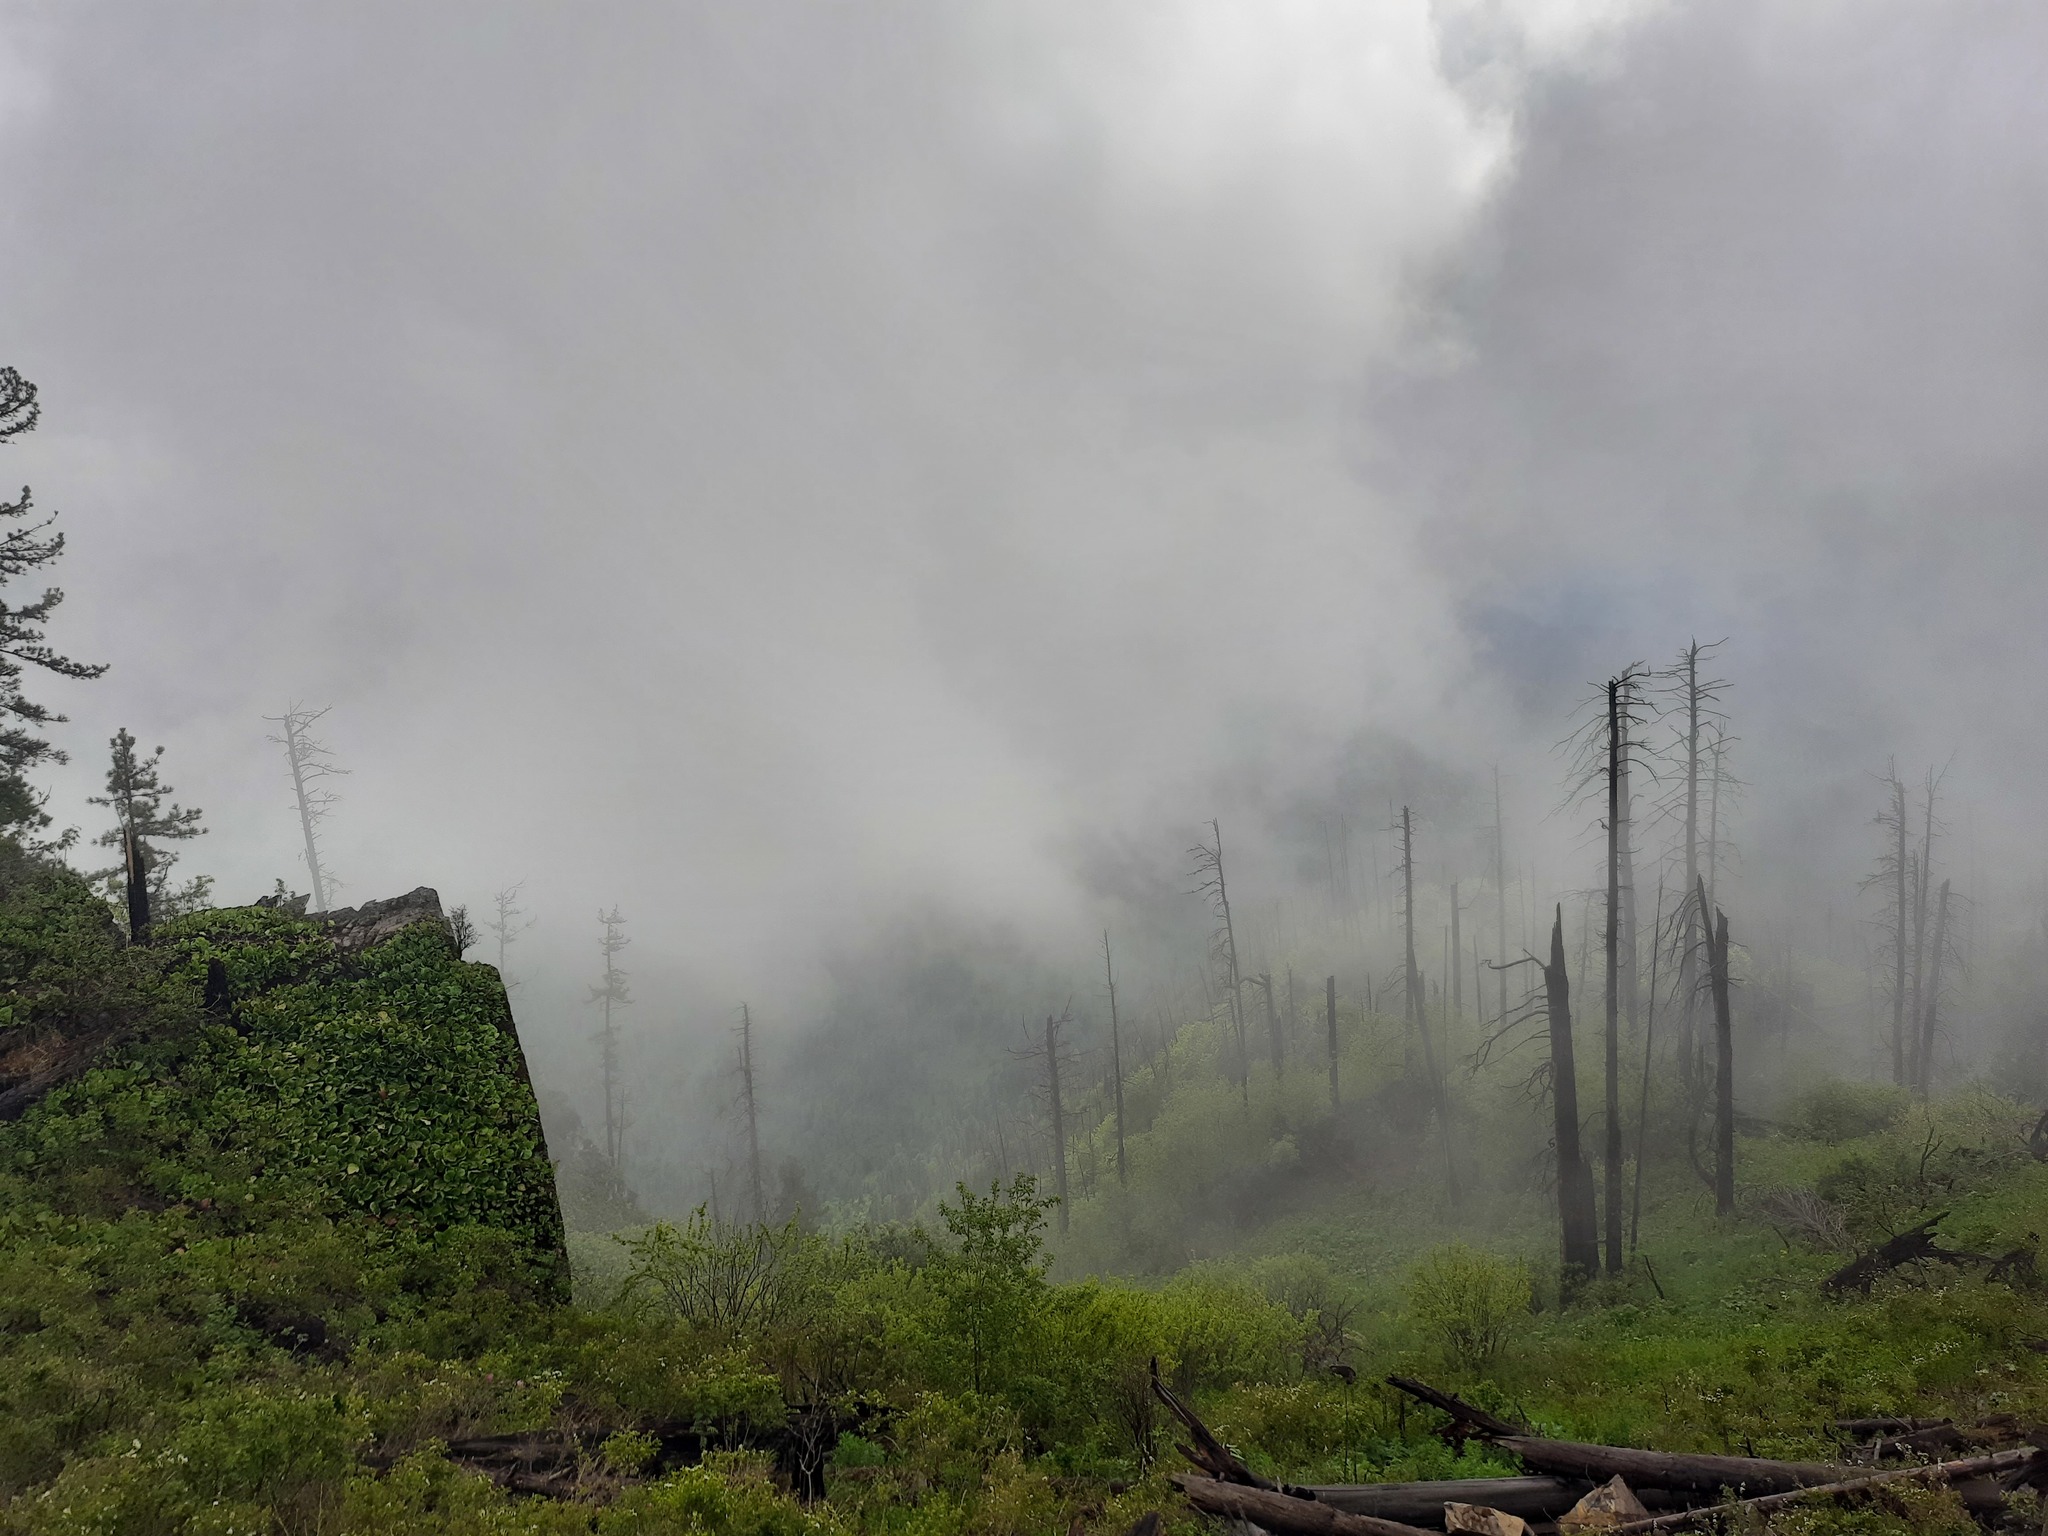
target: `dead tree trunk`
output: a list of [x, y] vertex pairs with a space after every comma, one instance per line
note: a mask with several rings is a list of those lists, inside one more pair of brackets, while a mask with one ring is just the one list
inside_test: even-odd
[[1682, 1004], [1679, 1049], [1681, 1080], [1690, 1106], [1698, 1056], [1696, 1017], [1697, 957], [1701, 950], [1704, 915], [1694, 906], [1693, 895], [1699, 881], [1699, 796], [1702, 699], [1698, 676], [1701, 647], [1696, 639], [1689, 644], [1681, 659], [1683, 697], [1686, 709], [1686, 777], [1684, 807], [1684, 914], [1683, 937], [1679, 952], [1679, 993]]
[[1326, 1019], [1328, 1042], [1328, 1071], [1331, 1108], [1334, 1117], [1341, 1108], [1339, 1078], [1339, 1046], [1336, 999], [1336, 977], [1332, 974], [1326, 977]]
[[1660, 877], [1654, 918], [1648, 1002], [1643, 1047], [1644, 1055], [1639, 1104], [1636, 1162], [1633, 1181], [1629, 1235], [1629, 1247], [1631, 1254], [1636, 1251], [1639, 1236], [1643, 1181], [1647, 1157], [1647, 1116], [1655, 1038], [1654, 1027], [1657, 999], [1664, 896], [1664, 885]]
[[1569, 985], [1560, 904], [1556, 911], [1548, 961], [1543, 968], [1546, 991], [1563, 1270], [1567, 1288], [1592, 1276], [1598, 1269], [1599, 1257], [1592, 1175], [1581, 1151]]
[[748, 1141], [750, 1185], [756, 1223], [764, 1223], [768, 1220], [764, 1193], [757, 1119], [757, 1105], [751, 1049], [751, 1018], [749, 1005], [742, 1003], [741, 1064], [743, 1095]]
[[1243, 981], [1239, 971], [1232, 913], [1228, 897], [1224, 854], [1220, 832], [1220, 820], [1212, 819], [1213, 846], [1201, 844], [1191, 851], [1196, 860], [1197, 891], [1211, 897], [1220, 925], [1211, 946], [1221, 951], [1237, 1060], [1238, 1076], [1244, 1108], [1249, 1109], [1249, 1058], [1242, 997]]
[[1048, 1014], [1045, 1023], [1044, 1051], [1047, 1067], [1047, 1078], [1053, 1149], [1059, 1230], [1065, 1234], [1069, 1225], [1069, 1199], [1066, 1145], [1060, 1075], [1059, 1030], [1063, 1020]]
[[1412, 814], [1407, 806], [1403, 806], [1401, 815], [1403, 888], [1405, 908], [1405, 959], [1407, 1002], [1411, 1026], [1420, 1039], [1428, 1082], [1434, 1099], [1445, 1163], [1447, 1196], [1454, 1206], [1461, 1198], [1455, 1163], [1446, 1089], [1438, 1065], [1426, 1012], [1414, 942]]
[[[1729, 963], [1729, 927], [1724, 913], [1714, 907], [1708, 958], [1716, 1037], [1715, 1192], [1717, 1215], [1728, 1216], [1734, 1214], [1734, 1155], [1733, 1061]], [[1707, 898], [1703, 885], [1698, 892], [1705, 911]]]
[[1105, 928], [1103, 936], [1107, 987], [1112, 1029], [1112, 1064], [1118, 1181], [1120, 1186], [1127, 1185], [1127, 1167], [1125, 1133], [1124, 1086], [1121, 1062], [1120, 1027], [1109, 933]]
[[[1498, 1009], [1497, 1024], [1504, 1024], [1507, 1018], [1508, 1003], [1505, 965], [1511, 950], [1507, 930], [1507, 912], [1505, 892], [1504, 834], [1502, 819], [1498, 765], [1494, 770], [1494, 796], [1496, 817], [1494, 833], [1497, 933], [1496, 964], [1504, 967], [1498, 973]], [[1475, 993], [1475, 1008], [1483, 1007], [1478, 1002]]]
[[1451, 910], [1448, 968], [1451, 982], [1451, 1019], [1462, 1019], [1463, 1007], [1462, 996], [1462, 947], [1458, 883], [1454, 881], [1450, 884]]
[[1890, 818], [1895, 836], [1895, 846], [1892, 857], [1895, 890], [1894, 899], [1893, 1065], [1895, 1085], [1902, 1087], [1910, 1086], [1907, 1058], [1908, 1042], [1906, 1006], [1907, 994], [1908, 853], [1907, 848], [1907, 812], [1905, 787], [1893, 769], [1889, 774], [1892, 803]]
[[1608, 680], [1607, 691], [1607, 895], [1605, 935], [1605, 1152], [1604, 1165], [1606, 1266], [1609, 1274], [1619, 1274], [1623, 1266], [1623, 1172], [1624, 1150], [1620, 1110], [1619, 1038], [1621, 902], [1620, 861], [1623, 818], [1623, 766], [1627, 751], [1627, 674]]
[[1273, 981], [1269, 971], [1253, 979], [1262, 994], [1269, 1031], [1271, 1059], [1277, 1085], [1283, 1075], [1285, 1062], [1285, 1046], [1275, 999]]
[[1918, 1092], [1924, 1100], [1931, 1090], [1932, 1060], [1935, 1041], [1943, 959], [1947, 941], [1951, 881], [1945, 879], [1940, 888], [1933, 932], [1929, 979], [1926, 991], [1917, 1053], [1919, 1073]]

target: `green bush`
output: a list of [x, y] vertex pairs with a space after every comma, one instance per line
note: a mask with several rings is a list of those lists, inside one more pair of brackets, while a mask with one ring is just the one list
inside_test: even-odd
[[1802, 1134], [1830, 1145], [1891, 1130], [1904, 1119], [1910, 1103], [1906, 1089], [1887, 1083], [1832, 1080], [1821, 1083], [1797, 1096], [1788, 1107], [1785, 1120]]
[[1528, 1320], [1533, 1284], [1527, 1264], [1452, 1243], [1434, 1250], [1410, 1270], [1406, 1291], [1409, 1318], [1418, 1331], [1438, 1346], [1453, 1365], [1476, 1370], [1500, 1352], [1516, 1328]]

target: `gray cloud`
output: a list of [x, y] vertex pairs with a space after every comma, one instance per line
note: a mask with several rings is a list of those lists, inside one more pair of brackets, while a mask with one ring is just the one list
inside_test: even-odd
[[1159, 905], [1202, 818], [1247, 817], [1254, 878], [1275, 893], [1310, 887], [1331, 814], [1381, 822], [1384, 796], [1452, 787], [1441, 832], [1469, 846], [1487, 764], [1505, 762], [1514, 820], [1562, 885], [1567, 830], [1535, 821], [1553, 799], [1558, 721], [1588, 679], [1701, 634], [1733, 634], [1752, 847], [1799, 848], [1797, 880], [1751, 859], [1759, 902], [1842, 894], [1862, 844], [1868, 768], [1948, 755], [2019, 865], [2043, 852], [2032, 774], [2043, 518], [2043, 21], [2021, 4], [1567, 6], [1235, 6], [629, 6], [17, 7], [0, 33], [0, 173], [12, 360], [44, 385], [46, 428], [10, 460], [72, 529], [62, 640], [116, 671], [64, 695], [75, 759], [56, 804], [77, 818], [115, 724], [169, 744], [172, 775], [217, 829], [188, 859], [240, 898], [296, 868], [281, 772], [258, 719], [294, 699], [333, 704], [330, 739], [354, 772], [331, 836], [351, 899], [430, 881], [471, 904], [522, 877], [542, 922], [524, 942], [522, 1009], [554, 1068], [577, 1055], [600, 903], [633, 917], [639, 1026], [721, 1041], [725, 1000], [746, 993], [783, 1019], [812, 1007], [822, 960], [932, 902], [1078, 950], [1103, 914]]

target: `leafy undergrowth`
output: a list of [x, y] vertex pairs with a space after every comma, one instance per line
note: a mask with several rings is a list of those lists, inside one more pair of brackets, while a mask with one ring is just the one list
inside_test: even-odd
[[[1819, 1282], [1855, 1247], [1940, 1209], [1953, 1246], [1991, 1255], [2024, 1249], [2048, 1205], [2048, 1173], [2024, 1152], [2017, 1106], [1979, 1092], [1921, 1111], [1855, 1090], [1813, 1103], [1799, 1126], [1742, 1142], [1743, 1215], [1716, 1221], [1688, 1169], [1668, 1158], [1649, 1170], [1640, 1259], [1561, 1307], [1539, 1179], [1471, 1181], [1456, 1212], [1417, 1176], [1332, 1186], [1261, 1231], [1262, 1251], [1196, 1263], [1151, 1282], [1049, 1278], [1044, 1199], [1028, 1178], [983, 1194], [959, 1190], [928, 1228], [727, 1229], [699, 1220], [572, 1240], [577, 1302], [566, 1304], [552, 1189], [501, 989], [428, 925], [346, 958], [312, 924], [254, 908], [184, 918], [147, 951], [123, 950], [88, 891], [60, 872], [15, 867], [0, 880], [0, 975], [9, 1030], [59, 1033], [118, 1015], [125, 1043], [0, 1133], [0, 1532], [1024, 1533], [1119, 1529], [1150, 1508], [1195, 1528], [1168, 1488], [1172, 1436], [1147, 1388], [1152, 1360], [1252, 1464], [1301, 1482], [1484, 1475], [1513, 1469], [1479, 1445], [1456, 1454], [1435, 1435], [1435, 1416], [1379, 1384], [1389, 1370], [1418, 1374], [1560, 1435], [1669, 1448], [1830, 1457], [1829, 1420], [1884, 1412], [2048, 1420], [2048, 1304], [2022, 1265], [1993, 1280], [1975, 1263], [1887, 1277], [1867, 1296], [1825, 1294]], [[465, 1442], [515, 1432], [562, 1449], [566, 1498], [515, 1497], [463, 1463]], [[1902, 1494], [1873, 1509], [1800, 1515], [1786, 1528], [1931, 1531], [1956, 1518], [1942, 1495]], [[201, 1006], [209, 961], [230, 981], [232, 1011]], [[1268, 1096], [1274, 1116], [1315, 1100], [1314, 1082]], [[1271, 1173], [1270, 1125], [1247, 1141]]]

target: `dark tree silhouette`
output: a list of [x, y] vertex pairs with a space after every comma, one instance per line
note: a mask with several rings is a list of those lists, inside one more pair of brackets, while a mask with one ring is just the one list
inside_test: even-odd
[[[14, 603], [0, 597], [0, 831], [48, 851], [70, 845], [74, 832], [46, 843], [33, 843], [34, 835], [51, 825], [40, 796], [28, 782], [27, 773], [38, 764], [68, 760], [40, 732], [68, 718], [26, 698], [22, 684], [30, 668], [73, 679], [97, 679], [107, 667], [78, 662], [60, 654], [45, 642], [45, 626], [63, 599], [63, 590], [50, 585], [33, 601]], [[64, 535], [49, 532], [55, 515], [36, 518], [31, 490], [24, 485], [17, 500], [0, 503], [0, 587], [52, 564], [64, 550]], [[0, 445], [33, 430], [41, 417], [36, 386], [11, 367], [0, 368]]]
[[110, 741], [110, 765], [104, 795], [89, 797], [88, 803], [111, 808], [117, 824], [96, 839], [97, 846], [121, 849], [122, 865], [95, 876], [124, 895], [131, 940], [145, 943], [152, 919], [194, 908], [203, 901], [212, 883], [209, 877], [198, 877], [179, 892], [169, 889], [168, 874], [178, 855], [155, 844], [187, 840], [205, 833], [202, 810], [169, 803], [176, 790], [162, 780], [160, 765], [165, 750], [160, 744], [148, 755], [138, 753], [136, 738], [124, 727]]

